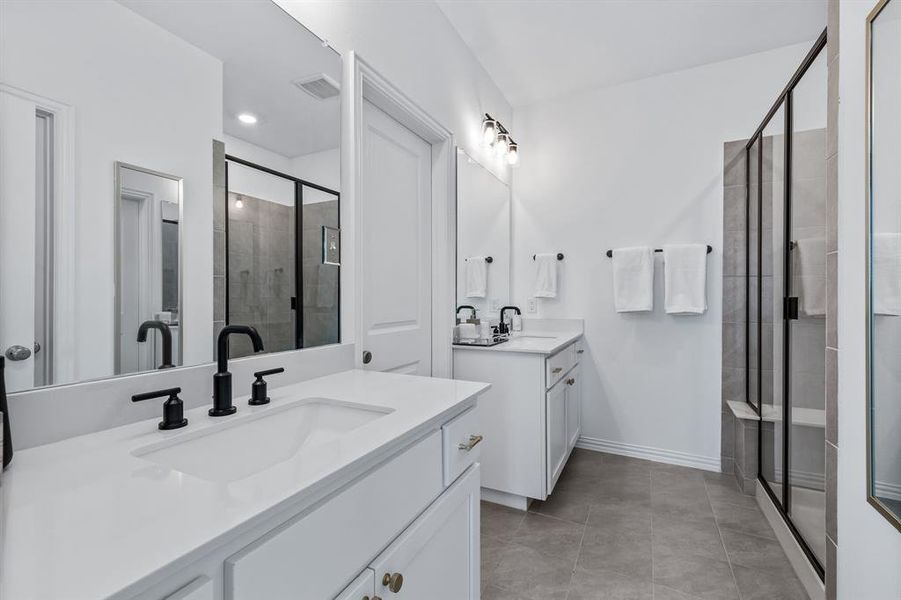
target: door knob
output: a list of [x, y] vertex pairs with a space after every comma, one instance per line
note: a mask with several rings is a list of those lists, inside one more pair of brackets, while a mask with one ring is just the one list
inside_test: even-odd
[[31, 356], [32, 352], [29, 348], [19, 345], [13, 345], [6, 350], [5, 355], [10, 361], [20, 361], [27, 360]]
[[394, 593], [398, 593], [401, 589], [403, 584], [403, 575], [400, 573], [385, 573], [382, 580], [382, 585], [388, 587], [389, 590]]
[[35, 355], [41, 351], [41, 345], [39, 342], [35, 341], [34, 344], [34, 353]]
[[372, 360], [372, 353], [369, 351], [364, 351], [363, 354], [362, 361], [363, 359], [363, 364], [369, 364]]

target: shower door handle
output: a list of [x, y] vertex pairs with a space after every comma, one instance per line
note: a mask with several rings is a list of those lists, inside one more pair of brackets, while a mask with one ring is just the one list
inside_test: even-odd
[[798, 297], [784, 297], [784, 307], [783, 312], [785, 320], [797, 320], [799, 317], [799, 301]]

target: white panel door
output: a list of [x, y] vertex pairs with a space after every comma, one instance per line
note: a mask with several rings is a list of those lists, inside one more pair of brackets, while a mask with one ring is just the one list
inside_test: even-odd
[[480, 569], [479, 502], [480, 498], [479, 467], [475, 464], [437, 500], [372, 563], [376, 578], [376, 593], [380, 598], [396, 600], [478, 600], [480, 587]]
[[359, 203], [361, 235], [362, 300], [361, 315], [362, 331], [359, 348], [372, 360], [363, 368], [431, 376], [431, 145], [369, 102], [363, 101], [362, 167]]
[[4, 353], [12, 346], [21, 346], [29, 349], [30, 356], [23, 360], [7, 360], [5, 373], [8, 392], [34, 387], [35, 297], [36, 156], [37, 108], [34, 103], [0, 91], [0, 190], [0, 262], [3, 266], [0, 270], [0, 353]]
[[550, 495], [564, 466], [567, 453], [566, 422], [566, 393], [569, 386], [562, 380], [547, 392], [546, 401], [547, 416], [546, 420], [547, 434], [547, 494]]
[[366, 569], [346, 588], [334, 599], [337, 600], [373, 600], [375, 593], [375, 581], [374, 572], [370, 569]]

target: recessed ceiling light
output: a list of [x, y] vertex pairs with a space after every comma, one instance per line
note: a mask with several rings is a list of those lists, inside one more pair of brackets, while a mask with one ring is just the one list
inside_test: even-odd
[[248, 113], [242, 113], [237, 116], [239, 121], [245, 124], [250, 125], [256, 124], [258, 120], [256, 116], [252, 114]]

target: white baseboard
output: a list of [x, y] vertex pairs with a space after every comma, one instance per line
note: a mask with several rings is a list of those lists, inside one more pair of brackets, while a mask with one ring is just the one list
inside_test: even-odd
[[901, 485], [897, 484], [876, 481], [875, 484], [875, 492], [878, 497], [901, 501]]
[[581, 435], [575, 447], [584, 449], [620, 455], [657, 462], [689, 467], [716, 472], [721, 472], [721, 466], [720, 457], [709, 457], [676, 451], [619, 442], [614, 442]]

